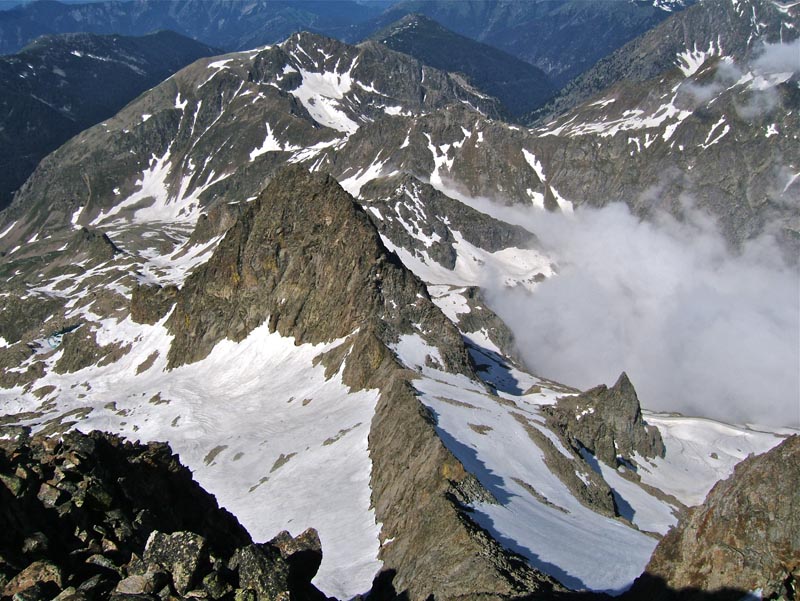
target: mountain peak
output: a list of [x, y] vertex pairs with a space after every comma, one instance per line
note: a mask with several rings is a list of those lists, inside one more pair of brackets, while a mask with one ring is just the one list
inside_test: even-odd
[[540, 69], [501, 50], [484, 44], [449, 30], [433, 19], [421, 13], [413, 12], [406, 15], [375, 33], [370, 38], [396, 51], [411, 55], [424, 64], [444, 71], [462, 73], [474, 86], [499, 99], [511, 115], [521, 114], [532, 107], [542, 105], [555, 91], [547, 76]]
[[402, 265], [397, 256], [387, 250], [363, 209], [328, 175], [310, 173], [296, 164], [282, 169], [231, 228], [209, 261], [188, 277], [168, 326], [175, 336], [170, 352], [170, 365], [175, 366], [201, 359], [223, 338], [239, 341], [267, 320], [272, 331], [295, 338], [297, 343], [321, 343], [343, 338], [361, 328], [374, 328], [384, 343], [393, 344], [402, 335], [418, 335], [437, 348], [444, 369], [471, 374], [470, 363], [457, 330], [433, 304], [423, 283]]

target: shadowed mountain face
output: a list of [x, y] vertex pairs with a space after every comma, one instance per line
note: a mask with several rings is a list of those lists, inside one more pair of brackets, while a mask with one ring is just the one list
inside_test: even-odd
[[495, 48], [449, 31], [424, 15], [415, 14], [404, 17], [370, 37], [392, 49], [415, 57], [423, 63], [445, 71], [462, 73], [479, 89], [499, 99], [511, 116], [516, 116], [539, 107], [556, 91], [544, 72], [528, 63]]
[[347, 0], [259, 0], [252, 2], [237, 0], [147, 0], [132, 2], [116, 2], [112, 1], [69, 5], [51, 0], [43, 0], [0, 12], [0, 53], [15, 52], [37, 37], [46, 34], [66, 33], [78, 31], [104, 34], [143, 35], [159, 29], [169, 29], [225, 50], [241, 50], [279, 41], [297, 31], [306, 30], [317, 31], [337, 38], [352, 25], [374, 16], [386, 6], [381, 2], [361, 4]]
[[0, 210], [8, 205], [13, 194], [27, 178], [41, 159], [79, 132], [113, 115], [142, 92], [162, 81], [176, 71], [201, 57], [217, 54], [218, 50], [171, 32], [161, 32], [138, 38], [115, 35], [70, 34], [43, 37], [17, 54], [0, 57], [0, 159]]
[[607, 0], [599, 2], [588, 2], [581, 0], [538, 0], [526, 1], [502, 0], [407, 0], [394, 6], [379, 17], [355, 27], [366, 38], [369, 34], [369, 28], [377, 29], [388, 25], [405, 15], [416, 13], [423, 14], [450, 30], [505, 51], [541, 69], [558, 88], [594, 64], [598, 60], [630, 40], [643, 33], [669, 16], [673, 10], [679, 10], [693, 2], [631, 2], [627, 0]]

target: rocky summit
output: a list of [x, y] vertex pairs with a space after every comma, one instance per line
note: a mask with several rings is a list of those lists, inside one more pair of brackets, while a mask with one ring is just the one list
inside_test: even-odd
[[546, 413], [552, 428], [561, 433], [576, 450], [585, 449], [609, 465], [620, 465], [631, 460], [636, 452], [643, 457], [663, 457], [665, 450], [661, 435], [657, 429], [646, 425], [642, 417], [640, 404], [635, 390], [627, 375], [623, 373], [612, 387], [601, 385], [578, 395], [560, 398], [558, 403], [547, 408]]
[[61, 438], [31, 437], [24, 431], [0, 444], [0, 526], [0, 585], [3, 597], [29, 601], [51, 599], [76, 601], [97, 599], [130, 600], [160, 600], [185, 598], [266, 600], [279, 599], [325, 600], [325, 596], [309, 583], [321, 561], [320, 541], [312, 529], [295, 538], [284, 532], [268, 543], [254, 544], [235, 517], [218, 506], [213, 496], [202, 490], [166, 444], [134, 444], [97, 431], [87, 435], [75, 432]]

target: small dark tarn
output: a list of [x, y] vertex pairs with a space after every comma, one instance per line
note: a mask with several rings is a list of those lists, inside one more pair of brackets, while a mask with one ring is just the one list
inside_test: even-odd
[[76, 325], [71, 325], [52, 332], [47, 336], [46, 341], [48, 345], [51, 349], [54, 349], [61, 345], [62, 339], [64, 335], [77, 329], [81, 324], [74, 324]]

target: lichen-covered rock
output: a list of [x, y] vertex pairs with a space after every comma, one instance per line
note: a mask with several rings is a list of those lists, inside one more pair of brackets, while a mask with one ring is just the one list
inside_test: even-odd
[[2, 593], [4, 597], [9, 596], [13, 596], [24, 591], [38, 583], [51, 582], [60, 587], [62, 584], [62, 573], [59, 567], [48, 561], [34, 561], [11, 579], [6, 585]]
[[176, 590], [182, 596], [197, 584], [201, 570], [208, 561], [208, 547], [207, 542], [202, 536], [189, 532], [175, 532], [170, 534], [154, 531], [150, 535], [146, 544], [143, 559], [146, 565], [151, 568], [160, 568], [172, 575], [172, 580]]
[[716, 484], [702, 505], [693, 508], [659, 543], [643, 576], [638, 579], [632, 591], [633, 598], [664, 600], [675, 598], [676, 592], [694, 588], [695, 593], [682, 593], [681, 599], [702, 599], [702, 594], [724, 589], [743, 592], [760, 590], [763, 599], [795, 599], [800, 586], [800, 436], [794, 435], [766, 453], [748, 458], [738, 464], [729, 478]]
[[657, 428], [647, 425], [643, 419], [637, 394], [627, 375], [622, 373], [612, 388], [601, 385], [576, 396], [562, 397], [555, 405], [543, 408], [549, 426], [559, 433], [577, 450], [584, 448], [609, 465], [616, 466], [620, 457], [629, 462], [635, 452], [644, 457], [664, 456], [665, 448]]
[[270, 546], [250, 545], [237, 550], [229, 564], [230, 569], [238, 571], [240, 587], [254, 592], [257, 601], [274, 601], [284, 596], [288, 601], [289, 595], [289, 565], [284, 559], [279, 549]]

